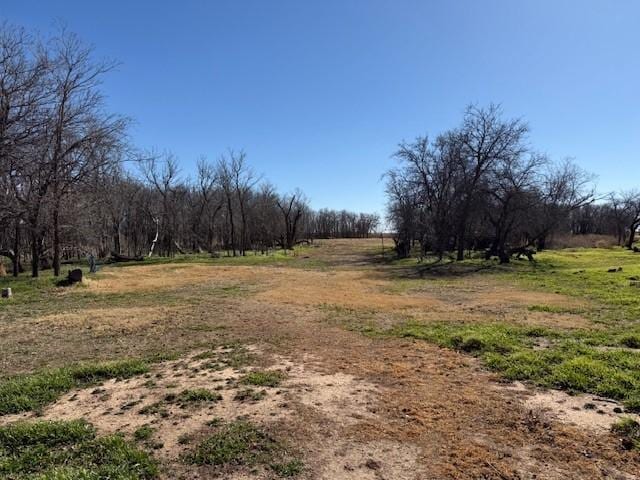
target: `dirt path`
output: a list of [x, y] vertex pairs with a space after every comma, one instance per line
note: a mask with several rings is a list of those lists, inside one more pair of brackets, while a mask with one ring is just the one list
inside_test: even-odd
[[[371, 265], [373, 241], [356, 244], [341, 240], [314, 250], [295, 267], [271, 267], [159, 266], [116, 269], [103, 273], [105, 278], [90, 285], [92, 292], [106, 295], [137, 291], [173, 291], [198, 287], [198, 292], [249, 284], [249, 291], [217, 301], [203, 293], [198, 301], [180, 300], [163, 311], [107, 308], [64, 315], [43, 317], [21, 325], [34, 341], [42, 331], [53, 328], [62, 339], [80, 326], [109, 335], [124, 335], [138, 344], [122, 345], [123, 351], [134, 352], [146, 342], [175, 343], [188, 350], [215, 340], [222, 330], [225, 338], [238, 339], [262, 353], [264, 365], [277, 369], [289, 365], [292, 379], [288, 393], [289, 415], [279, 416], [277, 402], [266, 403], [258, 419], [274, 425], [283, 436], [300, 447], [307, 466], [303, 478], [342, 479], [587, 479], [631, 479], [640, 469], [639, 454], [623, 451], [606, 429], [592, 429], [562, 421], [529, 402], [531, 391], [507, 387], [473, 358], [419, 341], [373, 338], [346, 329], [329, 321], [328, 309], [347, 309], [373, 316], [377, 322], [395, 323], [410, 315], [423, 319], [482, 320], [495, 316], [520, 322], [560, 324], [571, 328], [587, 321], [579, 317], [534, 313], [523, 319], [527, 303], [571, 304], [575, 301], [553, 294], [524, 295], [514, 287], [464, 278], [465, 300], [437, 287], [397, 292], [381, 266]], [[184, 478], [208, 478], [206, 472], [177, 471]], [[303, 269], [304, 261], [324, 261], [324, 269]], [[3, 333], [20, 337], [18, 327], [2, 325]], [[199, 330], [177, 332], [177, 326], [198, 326]], [[58, 403], [50, 412], [65, 411]]]

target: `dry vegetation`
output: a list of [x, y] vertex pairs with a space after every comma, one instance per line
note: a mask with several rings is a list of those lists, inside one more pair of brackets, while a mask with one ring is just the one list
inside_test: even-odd
[[[461, 263], [397, 261], [381, 257], [379, 240], [324, 240], [283, 261], [255, 265], [249, 257], [223, 261], [189, 262], [105, 268], [80, 286], [57, 288], [48, 279], [12, 281], [15, 297], [0, 306], [0, 411], [0, 475], [9, 478], [299, 478], [303, 479], [580, 478], [632, 479], [640, 469], [636, 404], [640, 383], [633, 369], [638, 366], [637, 289], [630, 287], [628, 277], [640, 274], [637, 255], [620, 250], [580, 250], [541, 254], [537, 266], [470, 260]], [[98, 447], [106, 453], [100, 458], [88, 453]], [[606, 273], [610, 266], [623, 266], [622, 272]]]

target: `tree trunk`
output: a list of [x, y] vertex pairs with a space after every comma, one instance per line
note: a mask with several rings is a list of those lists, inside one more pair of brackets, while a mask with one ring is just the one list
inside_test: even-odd
[[510, 262], [510, 256], [508, 252], [506, 250], [504, 245], [498, 246], [498, 250], [497, 255], [498, 255], [500, 264], [505, 264]]
[[459, 230], [457, 238], [457, 255], [456, 260], [461, 262], [464, 258], [464, 246], [466, 233], [463, 225]]
[[32, 227], [31, 240], [31, 254], [32, 258], [31, 261], [31, 265], [32, 277], [36, 278], [39, 276], [40, 258], [40, 245], [39, 236], [35, 228]]
[[628, 249], [632, 249], [633, 248], [633, 244], [635, 241], [635, 235], [637, 227], [635, 224], [631, 226], [628, 240], [627, 245], [626, 245]]
[[114, 223], [114, 231], [113, 236], [114, 246], [113, 251], [119, 255], [122, 253], [121, 248], [120, 232], [120, 228], [118, 223]]
[[538, 251], [541, 251], [546, 249], [546, 245], [547, 241], [546, 240], [546, 236], [543, 235], [538, 239], [537, 246]]
[[20, 220], [16, 218], [14, 245], [13, 251], [14, 255], [12, 260], [13, 276], [18, 277], [20, 270], [20, 259], [19, 261], [20, 255], [19, 249], [20, 241]]
[[149, 252], [147, 256], [150, 257], [152, 256], [155, 247], [159, 237], [159, 219], [153, 218], [155, 219], [153, 219], [156, 225], [156, 233], [154, 238], [151, 244]]
[[53, 212], [53, 264], [54, 276], [58, 277], [60, 274], [60, 245], [59, 222], [59, 206], [55, 204]]
[[229, 195], [227, 195], [227, 207], [229, 216], [230, 238], [230, 246], [233, 252], [234, 257], [236, 256], [235, 239], [235, 231], [233, 217], [233, 211], [231, 203], [231, 199]]

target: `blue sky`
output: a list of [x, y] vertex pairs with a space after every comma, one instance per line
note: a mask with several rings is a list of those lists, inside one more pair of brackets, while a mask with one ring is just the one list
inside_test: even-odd
[[531, 123], [531, 143], [557, 160], [569, 156], [597, 176], [600, 191], [640, 186], [640, 2], [635, 0], [571, 1], [512, 0], [422, 1], [335, 0], [257, 1], [62, 1], [0, 0], [0, 18], [47, 34], [59, 20], [95, 47], [98, 56], [120, 60], [121, 66], [104, 81], [109, 109], [135, 118], [132, 137], [137, 146], [172, 150], [180, 159], [184, 175], [189, 175], [200, 154], [214, 159], [228, 148], [244, 149], [253, 168], [286, 192], [300, 186], [315, 206], [382, 212], [385, 200], [381, 174], [395, 164], [390, 157], [399, 141], [456, 126], [467, 103], [501, 103], [507, 116], [522, 116]]

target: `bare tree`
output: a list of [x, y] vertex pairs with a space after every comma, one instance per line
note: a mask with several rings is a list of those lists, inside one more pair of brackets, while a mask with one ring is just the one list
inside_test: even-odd
[[40, 114], [48, 99], [49, 93], [45, 83], [47, 60], [44, 54], [39, 50], [37, 42], [21, 28], [3, 22], [0, 26], [0, 175], [2, 179], [1, 194], [0, 219], [14, 224], [15, 235], [12, 248], [6, 248], [2, 251], [12, 259], [14, 277], [18, 275], [20, 268], [20, 239], [24, 221], [28, 216], [40, 218], [39, 212], [34, 215], [34, 210], [39, 210], [42, 203], [40, 199], [36, 208], [32, 208], [27, 198], [40, 196], [40, 188], [29, 188], [40, 179], [40, 175], [25, 179], [22, 174], [32, 173], [33, 159], [24, 158], [32, 155], [43, 129], [43, 122]]
[[126, 126], [126, 120], [121, 117], [103, 114], [103, 99], [99, 88], [103, 76], [115, 66], [112, 62], [94, 62], [92, 49], [84, 45], [76, 35], [63, 29], [52, 42], [49, 75], [53, 94], [47, 113], [49, 119], [43, 146], [47, 149], [47, 162], [50, 170], [52, 195], [53, 265], [55, 276], [60, 275], [60, 251], [61, 247], [59, 218], [62, 199], [68, 194], [72, 186], [96, 169], [100, 168], [115, 158], [109, 152], [118, 146]]
[[148, 256], [153, 254], [156, 243], [160, 240], [164, 251], [169, 257], [174, 255], [176, 244], [175, 228], [176, 218], [176, 198], [180, 189], [179, 178], [180, 171], [178, 165], [177, 158], [170, 152], [157, 153], [151, 152], [140, 159], [141, 168], [146, 181], [159, 197], [160, 209], [154, 208], [151, 204], [148, 208], [148, 212], [157, 228], [151, 244]]
[[488, 181], [486, 193], [488, 198], [486, 213], [494, 232], [491, 246], [487, 253], [488, 256], [497, 255], [501, 263], [509, 263], [510, 255], [507, 246], [519, 219], [528, 211], [537, 208], [540, 197], [537, 193], [536, 188], [539, 183], [539, 172], [541, 167], [547, 163], [547, 158], [541, 155], [533, 154], [526, 157], [519, 155], [512, 157], [505, 157], [495, 164]]
[[284, 195], [277, 201], [277, 205], [282, 214], [284, 229], [284, 233], [281, 240], [281, 245], [283, 249], [290, 250], [295, 246], [297, 239], [299, 225], [307, 206], [306, 200], [300, 190], [290, 195]]
[[625, 245], [628, 249], [632, 249], [634, 244], [636, 235], [640, 226], [640, 191], [634, 190], [621, 193], [622, 212], [626, 221], [627, 238]]
[[394, 240], [396, 252], [399, 258], [407, 258], [411, 253], [411, 248], [417, 232], [417, 222], [418, 212], [416, 206], [418, 205], [419, 193], [416, 189], [415, 182], [408, 178], [405, 171], [401, 169], [388, 171], [386, 175], [387, 179], [386, 190], [389, 201], [387, 207], [387, 215], [395, 231]]
[[520, 120], [502, 120], [499, 107], [492, 105], [486, 108], [469, 107], [459, 128], [444, 132], [431, 144], [425, 136], [412, 143], [403, 142], [394, 156], [401, 161], [401, 166], [387, 174], [388, 217], [396, 232], [396, 246], [399, 256], [407, 256], [414, 242], [420, 243], [423, 255], [432, 250], [440, 259], [447, 250], [455, 250], [457, 259], [463, 259], [465, 248], [485, 249], [487, 257], [496, 256], [505, 264], [513, 252], [524, 253], [532, 259], [531, 246], [545, 247], [546, 238], [576, 211], [594, 202], [592, 177], [569, 161], [556, 164], [531, 149], [526, 141], [528, 126]]
[[526, 151], [525, 137], [529, 130], [527, 124], [519, 119], [506, 120], [501, 119], [501, 108], [497, 105], [491, 104], [486, 108], [481, 108], [474, 106], [469, 106], [465, 113], [462, 125], [459, 129], [451, 134], [451, 141], [460, 143], [459, 154], [460, 187], [459, 191], [460, 199], [457, 214], [457, 260], [462, 260], [464, 256], [464, 250], [467, 238], [467, 229], [474, 205], [483, 189], [483, 183], [486, 179], [487, 172], [502, 160], [518, 157]]
[[230, 169], [232, 177], [233, 188], [234, 188], [239, 209], [241, 221], [240, 250], [241, 255], [245, 256], [248, 241], [247, 222], [248, 224], [247, 211], [247, 203], [252, 190], [259, 180], [251, 169], [246, 163], [246, 154], [242, 151], [235, 153], [232, 150], [229, 154], [230, 162]]

